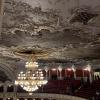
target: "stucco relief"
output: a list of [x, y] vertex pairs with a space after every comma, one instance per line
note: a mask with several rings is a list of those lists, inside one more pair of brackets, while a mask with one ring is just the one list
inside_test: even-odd
[[76, 61], [78, 59], [89, 61], [89, 60], [94, 59], [98, 60], [100, 55], [99, 53], [100, 47], [99, 49], [100, 39], [100, 33], [99, 35], [100, 29], [100, 24], [98, 20], [100, 19], [100, 1], [98, 0], [69, 0], [5, 0], [5, 4], [3, 20], [3, 24], [2, 31], [1, 35], [2, 39], [0, 42], [1, 48], [0, 48], [2, 51], [3, 48], [3, 52], [1, 51], [0, 50], [0, 54], [4, 57], [8, 57], [8, 59], [12, 60], [11, 58], [16, 59], [21, 58], [13, 54], [12, 49], [13, 48], [15, 49], [19, 47], [25, 48], [24, 47], [25, 45], [27, 50], [29, 48], [32, 49], [33, 47], [42, 48], [48, 48], [54, 51], [48, 56], [48, 58], [55, 59], [59, 59]]

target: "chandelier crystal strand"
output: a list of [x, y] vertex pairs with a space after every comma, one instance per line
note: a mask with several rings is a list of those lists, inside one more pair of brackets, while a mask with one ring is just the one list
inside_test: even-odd
[[16, 81], [15, 82], [16, 85], [20, 85], [23, 89], [29, 92], [36, 91], [38, 89], [40, 88], [38, 87], [42, 87], [40, 86], [47, 84], [48, 81], [46, 80], [45, 79], [42, 71], [43, 70], [38, 68], [39, 66], [38, 62], [37, 62], [31, 58], [28, 62], [26, 62], [25, 66], [26, 70], [24, 73], [23, 71], [19, 73]]

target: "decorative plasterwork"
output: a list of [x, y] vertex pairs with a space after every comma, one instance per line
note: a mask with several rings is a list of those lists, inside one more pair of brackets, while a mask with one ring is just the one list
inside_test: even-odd
[[[77, 6], [79, 7], [78, 9], [79, 13], [76, 13], [77, 7], [76, 7], [78, 3], [74, 1], [70, 0], [43, 0], [41, 3], [41, 0], [31, 0], [31, 4], [28, 0], [6, 0], [5, 3], [4, 15], [3, 19], [3, 28], [1, 36], [0, 45], [0, 59], [3, 59], [2, 62], [10, 62], [10, 66], [11, 66], [21, 60], [27, 60], [23, 56], [15, 54], [16, 50], [22, 50], [23, 48], [27, 50], [33, 50], [38, 48], [45, 51], [49, 51], [50, 50], [48, 57], [43, 58], [43, 57], [38, 58], [41, 60], [48, 60], [53, 59], [53, 61], [57, 61], [55, 60], [61, 61], [81, 63], [86, 62], [90, 62], [94, 64], [94, 60], [98, 62], [99, 62], [100, 58], [100, 52], [99, 54], [100, 48], [100, 25], [99, 21], [100, 17], [100, 7], [96, 5], [92, 5], [94, 1], [94, 0], [91, 1], [92, 4], [88, 4], [92, 7], [86, 7], [88, 6], [83, 7]], [[81, 16], [82, 17], [83, 15], [78, 16], [84, 9], [85, 14], [87, 12], [95, 14], [98, 14], [95, 16], [91, 16], [94, 18], [90, 18], [90, 20], [85, 24], [78, 20], [75, 22], [71, 23], [70, 21], [77, 16], [80, 17]], [[83, 2], [80, 4], [87, 4], [81, 0], [79, 1]], [[71, 6], [70, 7], [65, 5], [69, 4]], [[98, 22], [99, 23], [96, 27], [96, 23]], [[89, 15], [84, 16], [88, 18]], [[95, 10], [95, 12], [93, 8], [97, 8]], [[44, 4], [49, 4], [47, 8], [47, 5]], [[89, 9], [86, 10], [86, 8], [90, 8]], [[99, 6], [99, 2], [98, 0], [98, 4]], [[35, 4], [36, 2], [36, 5], [32, 5]]]

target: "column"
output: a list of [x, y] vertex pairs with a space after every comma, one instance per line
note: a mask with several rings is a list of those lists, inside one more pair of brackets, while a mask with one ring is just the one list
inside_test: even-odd
[[86, 68], [83, 70], [87, 70], [89, 73], [89, 78], [90, 84], [92, 82], [92, 78], [91, 71], [91, 65], [89, 63]]
[[1, 40], [1, 35], [2, 23], [3, 13], [4, 5], [4, 1], [6, 0], [0, 0], [0, 38]]
[[91, 84], [92, 82], [92, 78], [91, 71], [89, 71], [89, 78]]
[[48, 79], [48, 67], [45, 67], [44, 69], [46, 73], [46, 79]]
[[48, 70], [44, 71], [46, 72], [46, 79], [48, 79]]
[[84, 80], [84, 69], [82, 69], [82, 73], [83, 75], [82, 76]]
[[16, 85], [12, 85], [14, 86], [14, 91], [16, 94], [17, 90], [17, 86]]
[[49, 70], [49, 80], [51, 78], [51, 74], [49, 69], [48, 72]]
[[72, 69], [74, 76], [75, 80], [76, 78], [76, 69], [74, 65], [72, 65]]
[[62, 79], [62, 67], [60, 66], [59, 65], [58, 69], [60, 73], [59, 79]]
[[65, 68], [65, 76], [63, 77], [67, 77], [66, 70]]
[[17, 86], [16, 85], [12, 85], [14, 86], [14, 92], [15, 94], [13, 100], [17, 100], [16, 94], [17, 92]]
[[8, 85], [4, 84], [4, 93], [7, 92], [7, 86]]
[[89, 69], [88, 67], [89, 74], [89, 78], [91, 84], [93, 79], [92, 76], [92, 69], [91, 65], [88, 65]]
[[3, 95], [3, 100], [6, 100], [7, 96], [6, 98], [7, 89], [7, 85], [5, 83], [3, 87], [4, 88]]
[[74, 72], [74, 77], [76, 80], [76, 71], [72, 71]]

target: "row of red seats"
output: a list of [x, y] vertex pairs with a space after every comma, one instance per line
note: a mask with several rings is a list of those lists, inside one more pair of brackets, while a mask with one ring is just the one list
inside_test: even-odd
[[52, 80], [48, 81], [48, 83], [44, 86], [43, 86], [37, 91], [40, 92], [51, 93], [55, 93], [66, 94], [67, 92], [68, 87], [75, 86], [73, 87], [78, 87], [80, 85], [80, 81], [76, 80], [69, 81], [67, 80]]
[[[100, 80], [96, 80], [94, 81], [90, 84], [87, 83], [80, 88], [75, 94], [75, 96], [77, 96], [89, 99], [89, 100], [93, 100], [92, 99], [100, 96], [98, 93], [98, 95], [95, 93], [99, 92], [100, 94]], [[98, 99], [96, 100], [100, 100], [100, 98]]]

